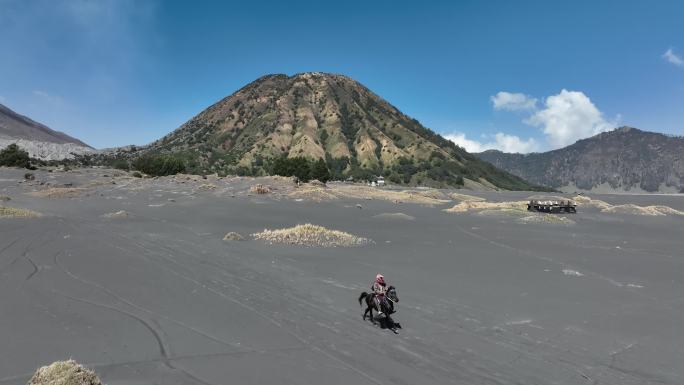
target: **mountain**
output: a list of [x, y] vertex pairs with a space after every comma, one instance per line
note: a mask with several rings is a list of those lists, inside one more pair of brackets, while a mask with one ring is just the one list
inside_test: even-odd
[[404, 114], [361, 84], [346, 76], [322, 73], [304, 73], [292, 76], [282, 75], [268, 75], [260, 78], [211, 106], [163, 138], [139, 150], [145, 153], [175, 153], [185, 158], [193, 172], [237, 173], [244, 175], [261, 175], [267, 173], [274, 160], [283, 157], [304, 157], [312, 160], [325, 159], [335, 178], [351, 176], [362, 179], [381, 174], [394, 182], [413, 184], [452, 185], [464, 184], [472, 187], [528, 190], [538, 188], [477, 158]]
[[84, 143], [61, 132], [53, 130], [46, 126], [30, 119], [13, 111], [0, 103], [0, 148], [3, 148], [12, 143], [16, 143], [23, 149], [29, 152], [31, 157], [47, 160], [59, 160], [67, 158], [72, 158], [74, 154], [80, 154], [94, 152], [93, 148]]
[[593, 137], [581, 140], [570, 146], [560, 149], [543, 153], [513, 154], [490, 150], [475, 155], [480, 158], [529, 181], [567, 191], [583, 190], [587, 191], [672, 192], [684, 192], [684, 138], [643, 131], [630, 127], [623, 127], [599, 134]]

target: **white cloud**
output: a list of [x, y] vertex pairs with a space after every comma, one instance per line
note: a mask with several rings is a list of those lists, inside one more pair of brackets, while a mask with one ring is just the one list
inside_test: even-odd
[[465, 134], [461, 133], [452, 133], [450, 134], [444, 135], [445, 138], [451, 141], [464, 149], [469, 152], [481, 152], [485, 150], [482, 143], [473, 140], [467, 139]]
[[618, 122], [610, 122], [605, 120], [601, 112], [583, 92], [569, 91], [563, 89], [559, 94], [550, 96], [546, 99], [544, 108], [537, 111], [523, 122], [532, 126], [541, 127], [550, 146], [557, 148], [569, 145], [576, 141], [614, 128]]
[[672, 48], [669, 48], [662, 56], [664, 59], [673, 64], [682, 67], [684, 67], [684, 59], [673, 52]]
[[536, 109], [537, 99], [520, 93], [512, 93], [501, 91], [495, 95], [490, 97], [492, 103], [495, 110], [519, 111], [522, 110], [531, 110]]
[[476, 140], [468, 139], [464, 133], [455, 133], [444, 135], [445, 138], [464, 148], [467, 152], [481, 152], [486, 150], [493, 149], [511, 153], [526, 153], [536, 151], [539, 149], [538, 143], [532, 138], [525, 140], [520, 139], [518, 136], [506, 134], [501, 132], [494, 135], [493, 141], [488, 141], [484, 143]]
[[537, 151], [539, 150], [539, 146], [534, 138], [529, 138], [525, 141], [514, 135], [505, 134], [500, 132], [500, 133], [495, 134], [495, 142], [497, 145], [495, 148], [500, 150], [504, 152], [515, 153], [527, 153]]

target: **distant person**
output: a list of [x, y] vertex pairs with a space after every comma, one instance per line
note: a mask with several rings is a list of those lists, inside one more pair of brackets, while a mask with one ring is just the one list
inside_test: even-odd
[[385, 304], [386, 299], [385, 298], [385, 294], [387, 290], [387, 286], [383, 274], [377, 274], [374, 282], [371, 289], [374, 295], [374, 300], [376, 304], [378, 311], [378, 316], [383, 316], [383, 309], [382, 305]]

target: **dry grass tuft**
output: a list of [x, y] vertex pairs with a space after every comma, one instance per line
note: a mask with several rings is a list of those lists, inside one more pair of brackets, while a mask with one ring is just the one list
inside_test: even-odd
[[581, 207], [582, 206], [594, 207], [603, 210], [610, 208], [612, 205], [604, 201], [590, 198], [590, 197], [579, 195], [572, 199]]
[[271, 191], [270, 187], [262, 185], [263, 184], [258, 184], [249, 188], [251, 193], [262, 194], [267, 194], [271, 192]]
[[290, 228], [275, 230], [264, 230], [263, 232], [252, 234], [255, 239], [259, 239], [271, 243], [279, 243], [315, 247], [348, 247], [361, 246], [373, 242], [369, 239], [360, 237], [344, 232], [336, 230], [330, 230], [324, 227], [310, 224], [304, 224]]
[[39, 368], [30, 380], [27, 385], [102, 385], [101, 381], [95, 373], [72, 360], [55, 362], [50, 365]]
[[527, 211], [527, 201], [494, 202], [478, 201], [464, 201], [448, 209], [445, 209], [446, 212], [459, 213], [482, 210], [495, 210], [499, 211], [504, 210]]
[[202, 184], [198, 186], [198, 189], [201, 190], [206, 190], [204, 191], [213, 190], [215, 189], [219, 186], [215, 186], [217, 185], [206, 183], [208, 184]]
[[337, 195], [355, 199], [374, 199], [391, 201], [397, 203], [403, 202], [408, 203], [412, 203], [428, 205], [436, 205], [448, 203], [449, 200], [433, 198], [417, 192], [409, 190], [399, 191], [381, 188], [356, 185], [342, 185], [340, 186], [335, 186], [334, 191]]
[[684, 212], [667, 206], [661, 205], [641, 206], [634, 204], [613, 205], [601, 200], [592, 199], [585, 196], [578, 196], [574, 198], [577, 203], [598, 208], [604, 213], [611, 213], [637, 215], [648, 216], [656, 216], [677, 215], [684, 216]]
[[295, 189], [291, 192], [287, 196], [293, 199], [301, 199], [317, 201], [322, 201], [335, 200], [339, 198], [324, 185], [313, 185], [307, 184]]
[[665, 214], [647, 207], [640, 206], [633, 204], [624, 204], [620, 205], [616, 205], [607, 207], [602, 209], [601, 212], [608, 213], [630, 214], [634, 215], [655, 216], [663, 216], [667, 214]]
[[228, 232], [223, 238], [224, 241], [243, 241], [245, 238], [240, 234], [236, 232]]
[[660, 205], [655, 205], [653, 206], [647, 206], [648, 209], [656, 211], [666, 215], [677, 215], [684, 216], [684, 211], [677, 210], [668, 206]]
[[43, 216], [39, 213], [31, 210], [4, 206], [0, 206], [0, 218], [35, 218]]
[[6, 202], [11, 200], [12, 199], [8, 196], [2, 195], [0, 195], [0, 202]]
[[326, 184], [316, 179], [313, 179], [308, 182], [309, 185], [314, 186], [322, 187], [326, 187]]
[[520, 217], [524, 217], [529, 215], [529, 211], [516, 208], [499, 208], [497, 209], [486, 209], [478, 211], [476, 214], [480, 216], [499, 216]]
[[120, 211], [109, 213], [102, 215], [102, 217], [110, 219], [123, 219], [128, 218], [132, 215], [131, 214], [124, 210], [120, 210]]
[[684, 216], [684, 212], [672, 208], [668, 206], [660, 205], [644, 206], [640, 206], [633, 204], [625, 204], [621, 205], [616, 205], [603, 209], [602, 212], [609, 213], [616, 213], [637, 215], [650, 216], [655, 216], [678, 215]]
[[485, 199], [480, 197], [459, 193], [453, 193], [449, 195], [452, 199], [460, 201], [485, 201]]
[[557, 224], [572, 225], [576, 223], [576, 222], [566, 217], [552, 214], [545, 214], [542, 213], [534, 215], [526, 216], [517, 220], [521, 223], [528, 223], [551, 224]]
[[44, 190], [32, 192], [28, 193], [28, 195], [44, 198], [71, 198], [80, 197], [88, 194], [90, 190], [83, 188], [79, 188], [61, 187], [59, 188], [49, 188]]
[[404, 213], [382, 213], [374, 216], [372, 217], [377, 218], [383, 219], [404, 220], [408, 220], [410, 221], [415, 220], [415, 217], [409, 215]]
[[[420, 190], [414, 191], [411, 193], [416, 194], [425, 197], [440, 200], [449, 200], [449, 197], [444, 193], [436, 189], [427, 189], [425, 190]], [[410, 191], [403, 191], [406, 192], [412, 192]]]

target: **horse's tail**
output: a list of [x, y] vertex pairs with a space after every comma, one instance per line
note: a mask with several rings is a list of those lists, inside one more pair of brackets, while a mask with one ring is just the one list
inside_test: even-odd
[[358, 301], [360, 305], [361, 307], [362, 305], [362, 300], [369, 295], [367, 294], [369, 293], [363, 292], [362, 292], [358, 299]]

